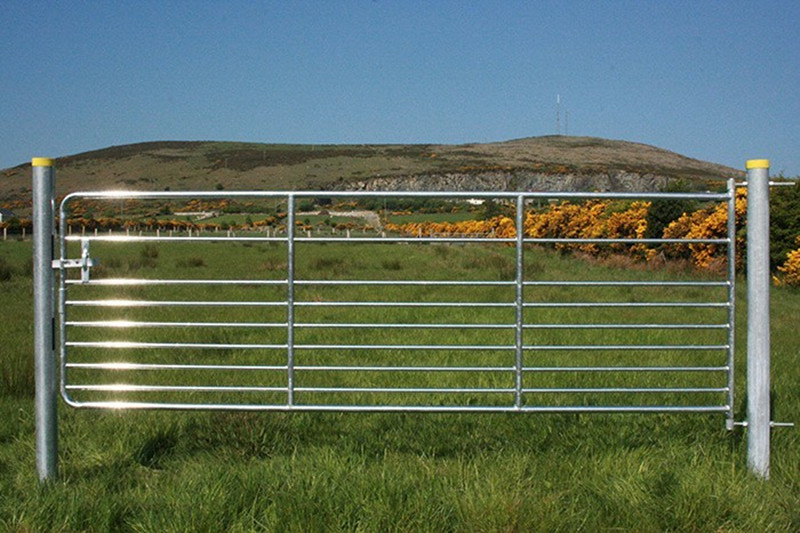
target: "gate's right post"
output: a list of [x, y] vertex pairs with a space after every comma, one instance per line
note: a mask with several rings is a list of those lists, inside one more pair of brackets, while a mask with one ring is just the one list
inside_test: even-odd
[[769, 477], [771, 415], [770, 410], [770, 298], [769, 243], [769, 161], [765, 159], [747, 161], [747, 290], [748, 302], [747, 333], [747, 383], [748, 401], [747, 410], [748, 454], [747, 460], [749, 468], [758, 476], [765, 479]]

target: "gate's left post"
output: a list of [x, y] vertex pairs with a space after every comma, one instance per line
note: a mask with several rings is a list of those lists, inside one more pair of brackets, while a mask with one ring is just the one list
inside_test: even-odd
[[35, 390], [36, 420], [36, 460], [38, 476], [41, 482], [55, 480], [57, 476], [57, 366], [55, 356], [55, 294], [54, 290], [55, 280], [53, 266], [55, 239], [54, 220], [55, 201], [53, 160], [48, 158], [32, 158], [33, 218], [33, 262], [34, 310]]

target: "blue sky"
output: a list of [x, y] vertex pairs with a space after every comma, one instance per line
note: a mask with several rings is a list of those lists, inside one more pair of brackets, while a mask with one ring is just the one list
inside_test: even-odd
[[750, 158], [770, 158], [773, 174], [800, 175], [800, 2], [642, 1], [305, 1], [81, 1], [47, 2], [3, 0], [0, 45], [0, 169], [16, 165], [36, 156], [62, 156], [114, 145], [153, 140], [227, 140], [285, 143], [457, 143], [497, 141], [556, 133], [556, 98], [562, 97], [561, 133], [644, 142], [694, 157], [739, 168]]

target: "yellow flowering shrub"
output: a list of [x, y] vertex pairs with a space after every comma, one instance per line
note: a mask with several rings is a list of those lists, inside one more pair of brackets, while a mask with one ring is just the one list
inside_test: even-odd
[[[783, 274], [780, 280], [781, 284], [792, 286], [800, 286], [800, 248], [787, 252], [787, 258], [783, 265], [778, 267], [778, 270]], [[800, 237], [798, 237], [796, 243], [800, 246]]]
[[[678, 219], [669, 224], [664, 231], [663, 237], [673, 239], [723, 239], [727, 237], [727, 203], [721, 203], [716, 206], [698, 210], [691, 213], [685, 213]], [[695, 244], [675, 244], [665, 247], [665, 252], [667, 256], [675, 258], [680, 257], [689, 257], [696, 267], [703, 269], [710, 268], [727, 257], [726, 245], [697, 243]], [[744, 223], [747, 205], [745, 189], [739, 189], [736, 194], [735, 205], [735, 215], [737, 226]], [[737, 253], [736, 260], [737, 266], [741, 266], [744, 242], [737, 238], [736, 249]]]
[[[523, 224], [525, 235], [531, 238], [575, 238], [592, 239], [615, 238], [643, 238], [647, 226], [646, 217], [650, 202], [634, 202], [624, 211], [609, 213], [609, 206], [608, 202], [588, 201], [581, 204], [567, 202], [551, 205], [548, 210], [540, 213], [530, 211], [525, 214]], [[443, 222], [419, 222], [403, 224], [386, 224], [385, 229], [388, 231], [423, 237], [431, 235], [450, 236], [486, 236], [500, 238], [516, 238], [516, 222], [507, 216], [498, 216], [485, 220], [471, 220], [451, 223]], [[577, 250], [594, 256], [611, 251], [625, 252], [625, 245], [603, 246], [591, 243], [570, 244], [566, 243], [559, 243], [554, 246], [561, 250]], [[629, 248], [630, 252], [637, 256], [643, 256], [646, 251], [645, 245], [635, 245]]]

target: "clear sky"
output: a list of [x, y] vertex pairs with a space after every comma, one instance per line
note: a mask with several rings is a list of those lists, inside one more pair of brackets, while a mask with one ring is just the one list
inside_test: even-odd
[[114, 145], [153, 140], [228, 140], [283, 143], [457, 143], [497, 141], [556, 133], [556, 99], [561, 94], [561, 133], [644, 142], [689, 156], [739, 168], [750, 158], [770, 158], [773, 174], [800, 175], [800, 1], [621, 1], [613, 0], [443, 1], [188, 1], [141, 0], [48, 2], [4, 0], [0, 6], [0, 169], [16, 165], [38, 156], [57, 157]]

